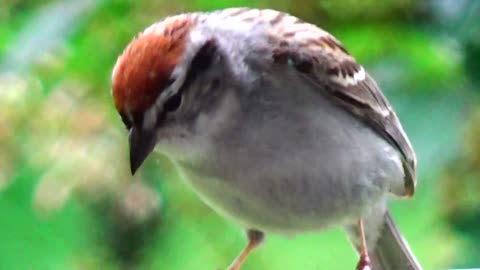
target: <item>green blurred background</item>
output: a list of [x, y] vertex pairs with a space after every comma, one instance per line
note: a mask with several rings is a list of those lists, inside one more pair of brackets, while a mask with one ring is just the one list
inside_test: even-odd
[[[243, 233], [209, 209], [182, 182], [167, 159], [159, 155], [149, 158], [138, 176], [130, 177], [127, 161], [127, 134], [113, 107], [110, 95], [110, 74], [117, 56], [137, 32], [166, 15], [195, 10], [210, 10], [235, 6], [264, 7], [286, 11], [318, 25], [334, 34], [357, 59], [370, 71], [394, 106], [417, 152], [419, 160], [419, 190], [413, 200], [393, 201], [391, 205], [393, 214], [412, 249], [425, 269], [480, 267], [480, 13], [480, 1], [453, 0], [425, 1], [403, 0], [374, 1], [270, 0], [179, 0], [175, 1], [65, 0], [50, 1], [34, 0], [0, 0], [0, 270], [49, 269], [224, 269], [245, 244]], [[290, 237], [269, 235], [265, 244], [249, 258], [243, 269], [353, 269], [357, 259], [342, 230], [334, 229], [328, 232]]]

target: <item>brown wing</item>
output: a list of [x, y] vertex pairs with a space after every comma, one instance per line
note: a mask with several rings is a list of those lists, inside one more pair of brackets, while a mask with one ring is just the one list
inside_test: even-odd
[[415, 190], [416, 182], [416, 157], [409, 141], [405, 134], [397, 117], [390, 105], [375, 82], [334, 37], [327, 32], [311, 24], [304, 22], [293, 16], [273, 10], [265, 10], [242, 8], [234, 8], [221, 11], [217, 15], [222, 17], [235, 18], [248, 22], [264, 26], [270, 43], [273, 49], [273, 61], [292, 64], [298, 71], [318, 85], [317, 89], [323, 92], [336, 103], [352, 114], [371, 128], [401, 153], [405, 176], [405, 196], [412, 196]]
[[[402, 162], [405, 174], [405, 187], [406, 191], [405, 196], [413, 196], [416, 185], [416, 157], [411, 145], [395, 113], [373, 79], [367, 74], [365, 74], [365, 79], [360, 81], [353, 85], [349, 85], [345, 86], [334, 82], [328, 81], [320, 82], [329, 93], [341, 106], [354, 115], [375, 131], [400, 152], [403, 158]], [[317, 80], [321, 80], [314, 75], [316, 74], [310, 74]]]
[[[339, 48], [337, 53], [346, 54], [342, 57], [337, 57], [327, 51], [312, 51], [307, 48], [300, 50], [297, 46], [295, 51], [286, 50], [279, 47], [275, 52], [274, 57], [275, 61], [282, 61], [286, 60], [292, 64], [298, 71], [312, 80], [318, 85], [317, 90], [325, 92], [332, 101], [339, 105], [370, 127], [401, 153], [405, 176], [405, 192], [404, 196], [413, 196], [416, 184], [416, 177], [415, 173], [416, 165], [416, 157], [411, 145], [395, 113], [387, 100], [375, 82], [353, 58], [344, 56], [348, 53], [343, 48]], [[341, 46], [338, 42], [336, 46]]]
[[[292, 36], [285, 32], [276, 31], [271, 33], [275, 48], [273, 57], [277, 61], [286, 61], [294, 66], [298, 71], [318, 85], [318, 90], [326, 93], [328, 97], [366, 124], [400, 152], [405, 173], [405, 196], [412, 196], [415, 190], [416, 182], [416, 157], [411, 145], [395, 113], [387, 100], [375, 82], [334, 37], [312, 25], [300, 22], [296, 29], [304, 29], [305, 32], [301, 35]], [[283, 38], [278, 39], [279, 35]]]

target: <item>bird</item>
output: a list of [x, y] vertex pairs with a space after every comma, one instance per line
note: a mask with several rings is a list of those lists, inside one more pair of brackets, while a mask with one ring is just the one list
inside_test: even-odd
[[390, 197], [411, 198], [416, 188], [416, 156], [411, 144], [395, 112], [375, 81], [334, 36], [317, 26], [281, 11], [238, 7], [206, 12], [192, 12], [169, 16], [147, 27], [128, 44], [117, 59], [112, 71], [111, 88], [114, 105], [128, 132], [131, 170], [133, 175], [154, 150], [169, 158], [181, 176], [206, 204], [219, 214], [245, 230], [249, 242], [227, 269], [238, 270], [252, 251], [262, 243], [266, 234], [293, 235], [309, 232], [320, 232], [336, 226], [344, 228], [359, 257], [356, 270], [422, 269], [394, 221], [386, 205]]

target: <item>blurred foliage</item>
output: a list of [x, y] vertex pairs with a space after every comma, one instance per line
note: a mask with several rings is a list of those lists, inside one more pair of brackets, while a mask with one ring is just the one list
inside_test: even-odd
[[476, 259], [480, 257], [480, 251], [477, 246], [480, 240], [480, 228], [477, 226], [480, 219], [480, 202], [479, 198], [480, 190], [480, 136], [480, 110], [477, 108], [472, 111], [471, 115], [467, 120], [464, 130], [465, 138], [461, 150], [445, 169], [440, 188], [442, 198], [445, 203], [442, 213], [446, 219], [465, 241], [465, 254], [458, 259], [458, 264], [464, 268], [475, 263]]
[[[480, 107], [478, 103], [480, 50], [480, 2], [461, 0], [415, 1], [411, 0], [365, 1], [342, 0], [338, 1], [306, 0], [301, 2], [288, 0], [197, 0], [193, 1], [75, 0], [3, 0], [0, 4], [0, 184], [0, 269], [219, 269], [228, 265], [245, 243], [243, 234], [236, 226], [224, 220], [204, 205], [179, 178], [172, 165], [163, 157], [150, 158], [139, 176], [129, 177], [127, 158], [127, 135], [111, 103], [109, 78], [115, 59], [134, 35], [150, 24], [170, 14], [196, 10], [210, 10], [235, 6], [263, 7], [283, 10], [322, 26], [340, 39], [348, 50], [372, 73], [396, 109], [419, 155], [419, 188], [414, 200], [392, 202], [392, 211], [410, 245], [425, 269], [480, 266], [480, 232], [477, 225], [480, 221], [480, 135]], [[244, 269], [352, 269], [356, 259], [342, 232], [338, 230], [297, 236], [291, 239], [269, 234], [265, 245], [251, 256]]]

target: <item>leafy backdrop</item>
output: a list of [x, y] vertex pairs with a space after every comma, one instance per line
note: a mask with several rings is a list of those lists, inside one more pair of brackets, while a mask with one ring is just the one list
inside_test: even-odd
[[[150, 24], [169, 14], [197, 10], [208, 10], [236, 6], [272, 8], [286, 11], [323, 27], [339, 38], [345, 46], [375, 77], [397, 111], [419, 157], [419, 188], [414, 200], [391, 202], [393, 214], [410, 245], [425, 269], [480, 266], [479, 191], [480, 160], [479, 109], [478, 105], [480, 49], [480, 1], [424, 1], [402, 0], [377, 1], [265, 0], [221, 0], [171, 1], [95, 0], [77, 1], [3, 0], [0, 6], [0, 269], [219, 269], [226, 267], [245, 244], [243, 233], [206, 207], [179, 178], [167, 159], [161, 156], [149, 159], [138, 177], [131, 178], [128, 171], [126, 133], [114, 110], [110, 95], [110, 73], [117, 56], [134, 35]], [[264, 246], [252, 254], [244, 269], [352, 269], [357, 261], [341, 230], [334, 229], [328, 232], [290, 237], [269, 235]]]

